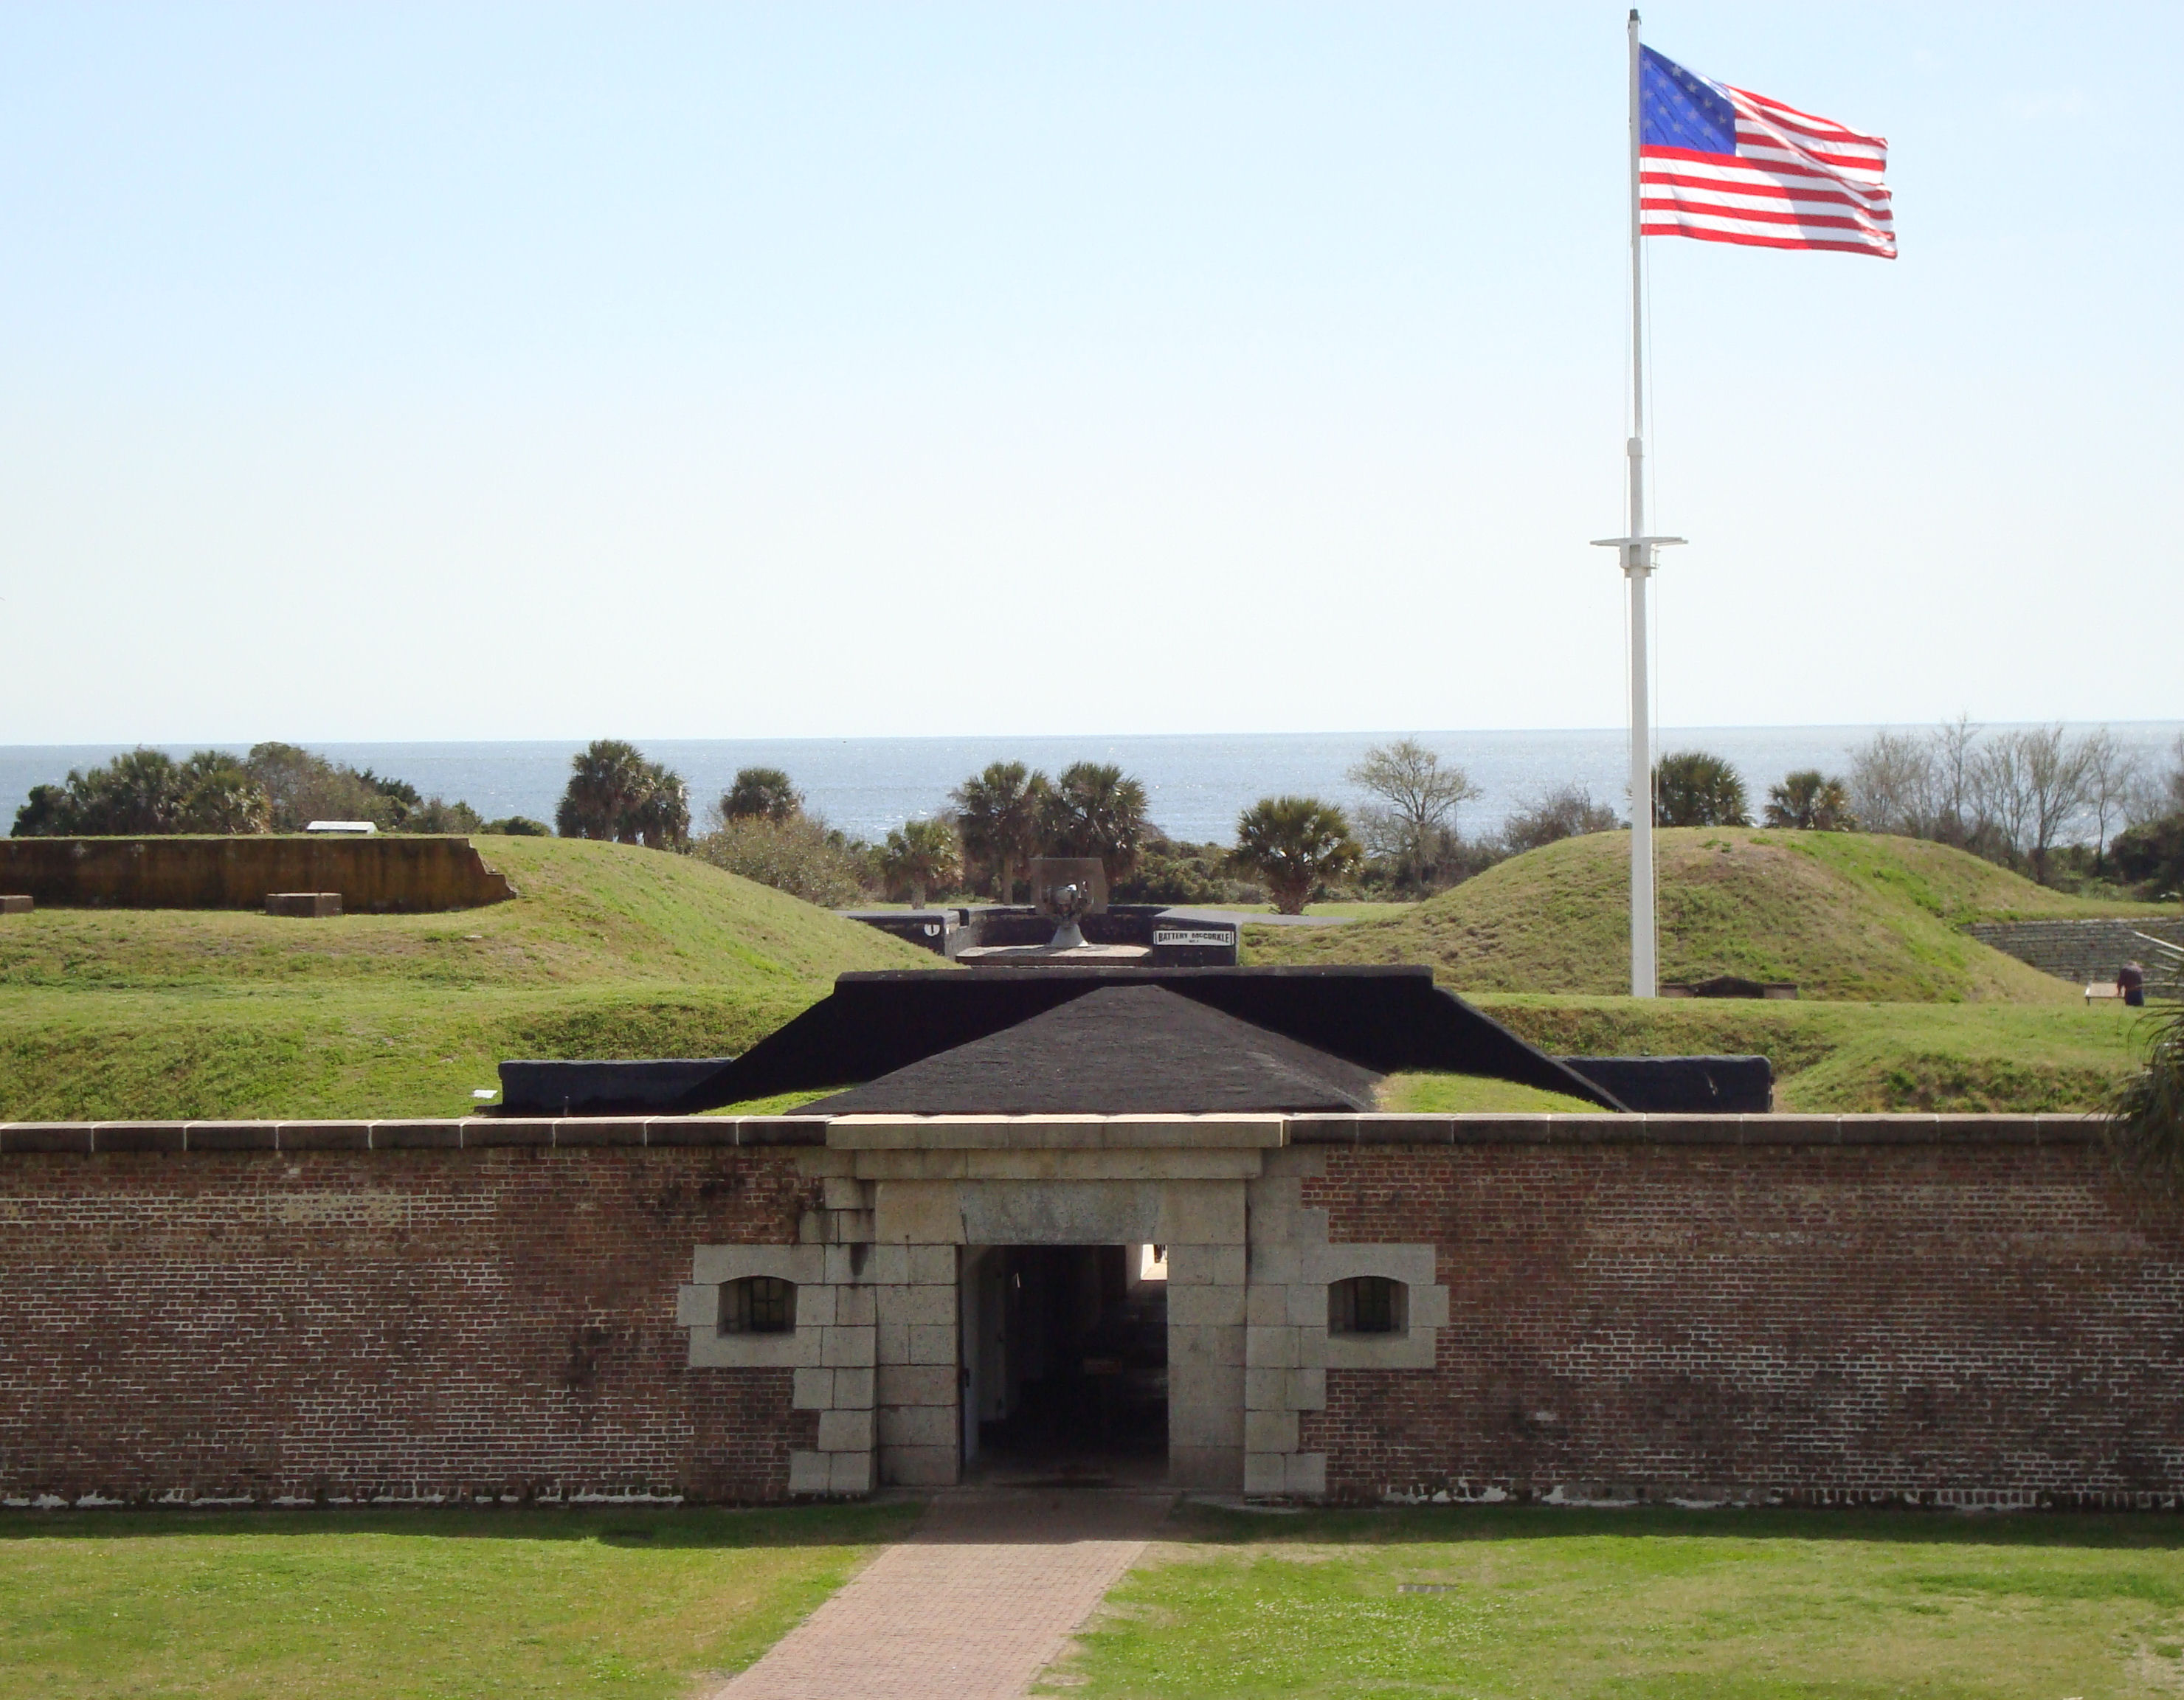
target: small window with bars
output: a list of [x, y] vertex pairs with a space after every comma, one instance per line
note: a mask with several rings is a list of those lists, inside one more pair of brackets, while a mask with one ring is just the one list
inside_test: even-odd
[[1407, 1290], [1403, 1283], [1382, 1276], [1359, 1276], [1331, 1283], [1329, 1288], [1329, 1324], [1330, 1334], [1354, 1335], [1399, 1335], [1407, 1332]]
[[795, 1325], [795, 1285], [779, 1278], [759, 1276], [743, 1279], [727, 1284], [722, 1293], [722, 1331], [726, 1334], [777, 1334], [792, 1332]]

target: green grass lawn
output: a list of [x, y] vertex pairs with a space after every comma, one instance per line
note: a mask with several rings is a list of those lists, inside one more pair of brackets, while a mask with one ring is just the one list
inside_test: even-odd
[[471, 1090], [496, 1084], [495, 1063], [504, 1058], [736, 1054], [826, 993], [845, 969], [938, 967], [932, 954], [684, 856], [581, 840], [482, 839], [486, 858], [509, 875], [521, 895], [507, 903], [440, 915], [286, 920], [249, 912], [47, 909], [0, 924], [0, 1118], [452, 1115], [472, 1108]]
[[2109, 1004], [1875, 1004], [1733, 1000], [1655, 1000], [1495, 995], [1474, 999], [1481, 1008], [1541, 1048], [1559, 1055], [1763, 1054], [1774, 1062], [1777, 1109], [1820, 1112], [1933, 1111], [2065, 1112], [2098, 1108], [2110, 1084], [2139, 1064], [2147, 1024], [2143, 1013]]
[[915, 1506], [777, 1511], [437, 1511], [224, 1514], [114, 1513], [0, 1515], [0, 1693], [33, 1700], [680, 1700], [745, 1665], [844, 1581], [863, 1557], [908, 1527]]
[[2104, 1700], [2184, 1690], [2184, 1530], [2173, 1518], [1645, 1511], [1596, 1513], [1523, 1508], [1257, 1516], [1195, 1507], [1186, 1511], [1039, 1691], [1106, 1700], [1128, 1697], [1601, 1697], [1601, 1700], [1881, 1700], [1881, 1696], [1957, 1700]]
[[1444, 1114], [1472, 1113], [1607, 1113], [1589, 1101], [1513, 1082], [1465, 1075], [1429, 1072], [1402, 1072], [1386, 1076], [1380, 1087], [1380, 1107], [1390, 1112]]

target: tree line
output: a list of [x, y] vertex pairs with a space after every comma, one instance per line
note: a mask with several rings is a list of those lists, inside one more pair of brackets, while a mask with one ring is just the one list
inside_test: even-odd
[[1145, 783], [1112, 764], [1077, 761], [1051, 776], [1020, 761], [996, 761], [952, 789], [944, 811], [894, 829], [877, 845], [849, 837], [809, 811], [788, 775], [774, 768], [743, 769], [714, 808], [712, 829], [691, 843], [693, 852], [720, 867], [830, 906], [844, 906], [872, 892], [921, 903], [937, 895], [1011, 903], [1025, 894], [1034, 856], [1098, 856], [1114, 900], [1173, 905], [1273, 904], [1285, 913], [1330, 895], [1407, 895], [1559, 838], [1618, 826], [1616, 815], [1574, 786], [1546, 794], [1489, 839], [1464, 839], [1456, 830], [1457, 807], [1479, 794], [1466, 774], [1411, 739], [1373, 748], [1349, 777], [1375, 800], [1357, 815], [1317, 796], [1267, 796], [1240, 813], [1233, 845], [1175, 841], [1150, 821]]
[[[1052, 776], [1021, 762], [996, 761], [952, 789], [945, 810], [894, 828], [877, 844], [844, 833], [811, 811], [787, 772], [769, 766], [741, 769], [694, 836], [688, 783], [626, 740], [597, 739], [573, 757], [554, 827], [560, 834], [682, 852], [826, 906], [846, 906], [878, 894], [920, 903], [939, 895], [1016, 901], [1037, 856], [1099, 856], [1115, 900], [1172, 904], [1273, 903], [1288, 913], [1329, 895], [1412, 899], [1446, 889], [1509, 857], [1566, 838], [1627, 827], [1617, 811], [1574, 784], [1540, 794], [1489, 833], [1466, 834], [1459, 811], [1481, 794], [1464, 767], [1406, 738], [1370, 748], [1346, 777], [1368, 800], [1354, 812], [1316, 796], [1264, 797], [1240, 814], [1232, 845], [1173, 840], [1150, 820], [1145, 785], [1113, 764], [1079, 761]], [[2184, 738], [2163, 770], [2146, 763], [2104, 728], [2073, 735], [2059, 727], [1989, 732], [1962, 718], [1923, 733], [1881, 732], [1850, 752], [1844, 775], [1802, 769], [1769, 789], [1761, 817], [1769, 828], [1894, 833], [1952, 844], [2052, 883], [2108, 885], [2157, 897], [2184, 890]], [[31, 790], [13, 825], [15, 836], [296, 832], [315, 819], [370, 820], [385, 832], [547, 833], [546, 825], [516, 816], [488, 822], [465, 803], [423, 796], [408, 782], [337, 762], [296, 744], [265, 742], [242, 755], [207, 749], [181, 760], [145, 747]], [[1701, 750], [1665, 755], [1653, 772], [1653, 820], [1664, 828], [1752, 825], [1747, 783], [1727, 760]]]
[[17, 837], [198, 834], [226, 835], [301, 832], [314, 820], [370, 821], [382, 831], [401, 833], [546, 833], [543, 824], [514, 817], [488, 822], [466, 803], [424, 796], [406, 781], [337, 762], [296, 744], [263, 741], [244, 755], [209, 748], [178, 761], [160, 750], [141, 747], [86, 770], [71, 770], [63, 783], [35, 785], [16, 812], [11, 834]]
[[[2053, 886], [2111, 887], [2162, 897], [2184, 889], [2184, 738], [2178, 739], [2164, 768], [2127, 748], [2105, 727], [2072, 735], [2060, 726], [1991, 731], [1963, 717], [1924, 732], [1881, 731], [1849, 752], [1846, 774], [1830, 777], [1815, 769], [1792, 773], [1769, 791], [1763, 820], [1766, 827], [1886, 833], [1945, 843]], [[1725, 760], [1702, 750], [1665, 756], [1654, 773], [1654, 818], [1663, 826], [1750, 826], [1746, 782]]]

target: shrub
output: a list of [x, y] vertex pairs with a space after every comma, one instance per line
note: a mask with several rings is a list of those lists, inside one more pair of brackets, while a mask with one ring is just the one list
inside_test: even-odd
[[1499, 835], [1503, 850], [1512, 856], [1571, 837], [1620, 828], [1624, 823], [1612, 807], [1595, 802], [1585, 788], [1572, 783], [1546, 794], [1506, 820]]
[[1131, 873], [1110, 887], [1112, 902], [1209, 906], [1265, 901], [1256, 890], [1229, 878], [1228, 848], [1216, 844], [1195, 844], [1173, 841], [1156, 833], [1149, 838]]
[[413, 787], [336, 763], [304, 748], [275, 740], [254, 745], [245, 763], [251, 776], [268, 797], [272, 831], [285, 833], [302, 832], [313, 819], [370, 820], [383, 830], [397, 830], [418, 797]]
[[512, 816], [486, 822], [479, 830], [487, 834], [493, 835], [545, 837], [552, 835], [552, 829], [543, 822], [522, 816]]
[[140, 748], [87, 771], [70, 770], [64, 784], [35, 786], [14, 817], [13, 836], [51, 836], [263, 833], [270, 824], [270, 801], [240, 757], [218, 750], [200, 751], [180, 764], [159, 750]]
[[816, 817], [801, 815], [779, 822], [759, 816], [725, 821], [717, 830], [693, 842], [692, 853], [710, 864], [827, 908], [850, 906], [864, 897], [872, 873], [866, 849], [829, 829]]
[[409, 833], [465, 834], [477, 833], [486, 829], [482, 817], [465, 801], [449, 801], [434, 795], [411, 811], [398, 830]]
[[2149, 895], [2160, 899], [2184, 891], [2184, 813], [2175, 813], [2135, 825], [2117, 834], [2109, 848], [2110, 862], [2120, 878], [2145, 888]]

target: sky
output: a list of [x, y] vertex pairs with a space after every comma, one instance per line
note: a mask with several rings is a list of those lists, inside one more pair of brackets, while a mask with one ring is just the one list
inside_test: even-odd
[[[1624, 9], [1601, 4], [598, 5], [160, 4], [0, 8], [0, 744], [1606, 727], [1624, 720], [1623, 582], [1596, 538], [1621, 532], [1628, 259]], [[1889, 137], [1900, 260], [1650, 240], [1655, 528], [1688, 537], [1656, 580], [1658, 712], [1670, 725], [2166, 720], [2184, 716], [2184, 667], [2160, 660], [2184, 620], [2177, 499], [2184, 449], [2184, 205], [2161, 124], [2184, 66], [2184, 7], [1676, 4], [1647, 10], [1647, 42], [1696, 71]]]

